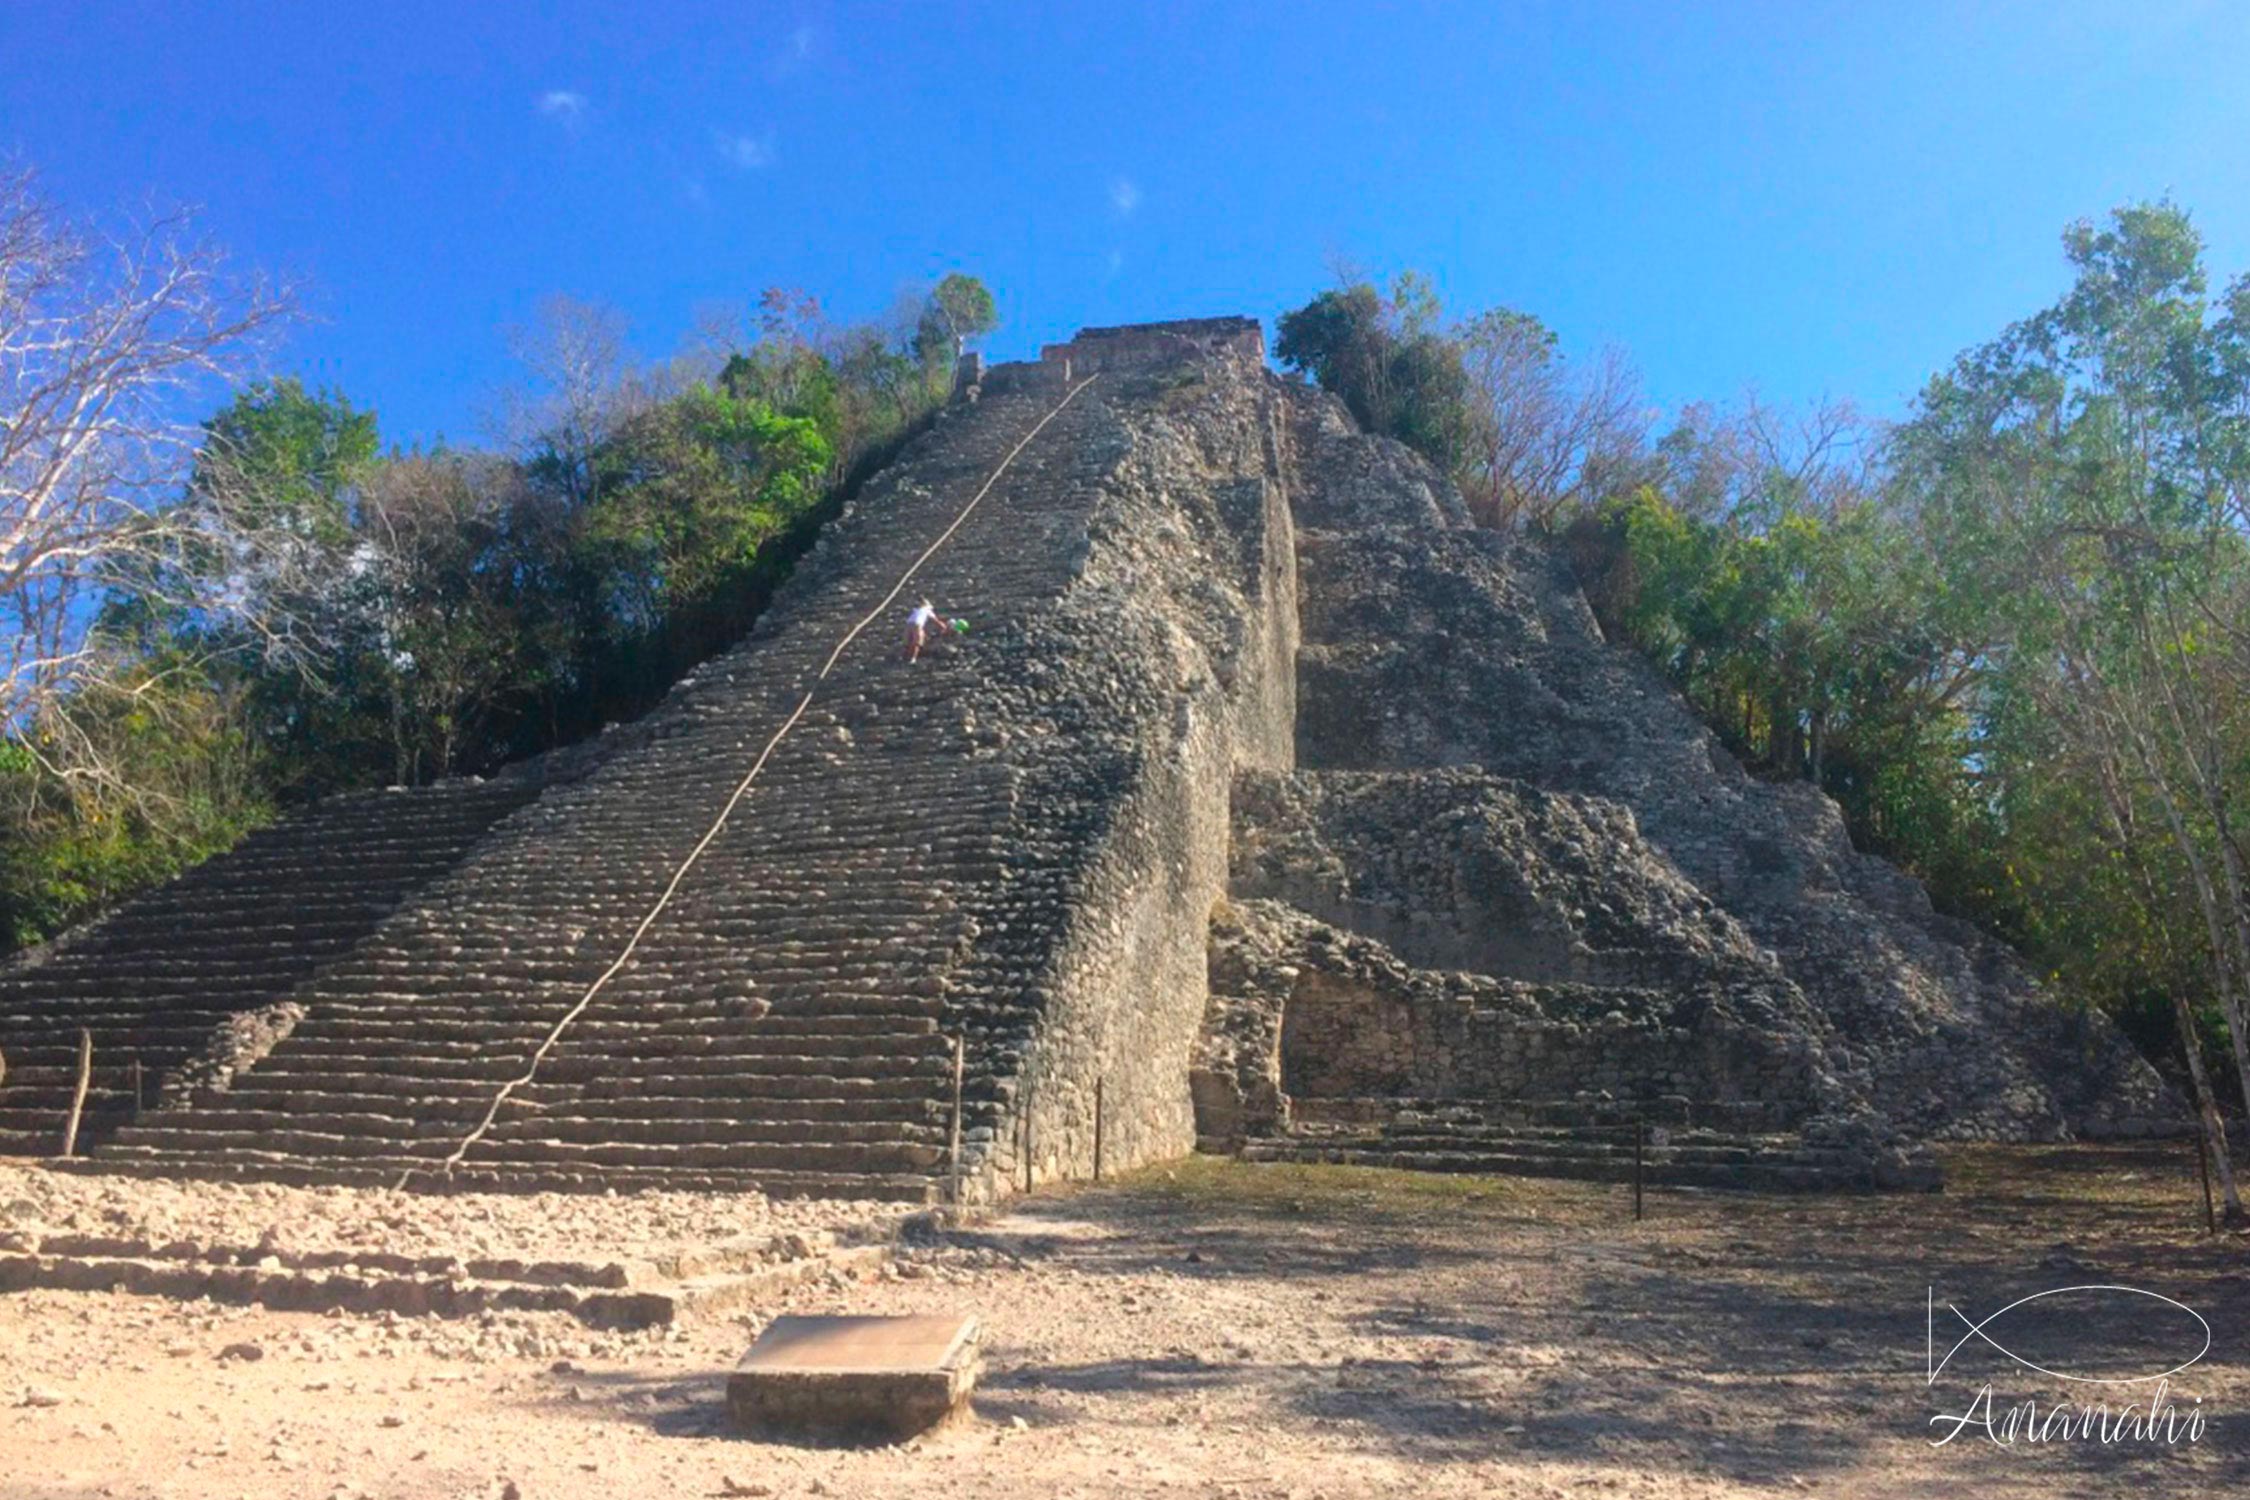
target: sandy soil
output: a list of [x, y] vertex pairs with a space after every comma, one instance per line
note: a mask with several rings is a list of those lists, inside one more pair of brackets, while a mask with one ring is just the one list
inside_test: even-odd
[[[759, 1319], [719, 1320], [648, 1336], [597, 1335], [559, 1317], [523, 1314], [474, 1325], [320, 1317], [96, 1294], [27, 1292], [0, 1300], [0, 1494], [22, 1500], [110, 1496], [507, 1497], [806, 1495], [1351, 1497], [1749, 1494], [2095, 1496], [2250, 1493], [2250, 1264], [2241, 1238], [2204, 1238], [2183, 1151], [1984, 1151], [1954, 1158], [1954, 1189], [1936, 1198], [1785, 1199], [1656, 1192], [1637, 1226], [1619, 1189], [1190, 1162], [1106, 1188], [1041, 1198], [982, 1228], [914, 1249], [883, 1279], [792, 1292], [790, 1311], [975, 1311], [988, 1322], [988, 1368], [975, 1422], [901, 1448], [854, 1451], [747, 1442], [728, 1433], [719, 1392]], [[2210, 1321], [2212, 1351], [2172, 1381], [2172, 1401], [2205, 1420], [2200, 1443], [1995, 1445], [1976, 1433], [1934, 1449], [1930, 1416], [1960, 1409], [1990, 1380], [1997, 1404], [2100, 1392], [2119, 1405], [2147, 1387], [2085, 1387], [2036, 1376], [1973, 1342], [1933, 1387], [1925, 1378], [1926, 1289], [1982, 1317], [2035, 1290], [2124, 1283], [2174, 1296]], [[1996, 1330], [2011, 1349], [2087, 1373], [2143, 1373], [2177, 1345], [2179, 1329], [2121, 1294], [2078, 1304], [2046, 1326]], [[634, 1198], [580, 1201], [581, 1232], [631, 1234]]]
[[258, 1245], [299, 1253], [376, 1250], [398, 1255], [583, 1260], [653, 1257], [757, 1234], [853, 1226], [898, 1212], [883, 1205], [819, 1200], [768, 1200], [757, 1194], [650, 1192], [623, 1198], [579, 1194], [438, 1194], [221, 1182], [179, 1182], [52, 1172], [28, 1162], [0, 1158], [0, 1233], [134, 1234], [153, 1240]]

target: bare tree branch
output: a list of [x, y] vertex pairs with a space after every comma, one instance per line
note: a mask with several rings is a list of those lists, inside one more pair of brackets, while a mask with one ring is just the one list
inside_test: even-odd
[[123, 585], [170, 609], [207, 618], [237, 616], [259, 629], [249, 575], [273, 570], [278, 553], [223, 485], [192, 499], [186, 491], [201, 432], [182, 416], [200, 394], [240, 377], [292, 306], [287, 290], [231, 276], [221, 254], [196, 238], [189, 213], [155, 215], [118, 233], [100, 234], [58, 212], [27, 167], [0, 168], [0, 630], [0, 728], [64, 783], [134, 795], [72, 715], [106, 693], [146, 702], [159, 679], [95, 629], [102, 595]]

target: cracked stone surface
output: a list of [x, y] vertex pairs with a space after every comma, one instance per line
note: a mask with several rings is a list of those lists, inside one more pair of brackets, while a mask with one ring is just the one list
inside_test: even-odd
[[[85, 1140], [94, 1166], [159, 1174], [384, 1185], [443, 1163], [552, 1033], [557, 1043], [462, 1160], [451, 1188], [724, 1190], [914, 1201], [999, 1194], [1122, 1167], [1254, 1137], [1347, 1154], [1395, 1147], [1421, 1164], [1598, 1167], [1632, 1121], [1669, 1130], [1663, 1166], [1912, 1179], [1912, 1142], [1945, 1136], [2044, 1139], [2162, 1129], [2176, 1112], [2154, 1075], [2100, 1019], [2065, 1015], [2004, 947], [1934, 912], [1918, 883], [1851, 848], [1835, 806], [1812, 788], [1749, 778], [1642, 662], [1604, 641], [1562, 563], [1535, 544], [1476, 531], [1445, 482], [1401, 446], [1357, 433], [1334, 400], [1264, 369], [1255, 324], [1227, 319], [1088, 332], [1031, 363], [995, 366], [833, 522], [749, 638], [699, 668], [645, 718], [484, 780], [332, 799], [0, 972], [0, 1147], [54, 1151], [84, 1026], [96, 1055]], [[618, 976], [563, 1030], [837, 645], [956, 520], [912, 587], [973, 627], [911, 665], [878, 611]], [[1053, 414], [964, 520], [1004, 456]]]

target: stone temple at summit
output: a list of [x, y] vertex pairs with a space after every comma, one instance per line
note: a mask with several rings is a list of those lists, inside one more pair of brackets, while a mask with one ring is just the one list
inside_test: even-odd
[[[1396, 442], [1362, 434], [1331, 396], [1268, 370], [1258, 323], [1223, 318], [1088, 331], [1024, 364], [965, 364], [955, 401], [836, 518], [748, 637], [707, 662], [644, 718], [482, 779], [334, 797], [0, 970], [0, 1146], [45, 1155], [59, 1150], [91, 1041], [77, 1164], [87, 1169], [318, 1181], [551, 1188], [671, 1186], [974, 1201], [1187, 1153], [1603, 1176], [1641, 1139], [1652, 1176], [1714, 1187], [1927, 1187], [1930, 1139], [2047, 1140], [2174, 1129], [2180, 1106], [2108, 1023], [2057, 1005], [2005, 946], [1935, 911], [1917, 881], [1852, 847], [1836, 807], [1812, 786], [1753, 778], [1638, 656], [1606, 640], [1565, 565], [1539, 543], [1475, 527], [1441, 475]], [[911, 663], [897, 645], [906, 607], [923, 595], [972, 623]]]

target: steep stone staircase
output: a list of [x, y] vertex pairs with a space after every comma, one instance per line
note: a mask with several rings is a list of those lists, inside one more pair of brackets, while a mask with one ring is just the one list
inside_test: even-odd
[[1572, 1101], [1360, 1100], [1299, 1102], [1290, 1134], [1248, 1141], [1242, 1154], [1250, 1161], [1318, 1162], [1445, 1172], [1551, 1177], [1618, 1183], [1633, 1180], [1637, 1144], [1641, 1175], [1648, 1184], [1761, 1191], [1856, 1190], [1937, 1185], [1933, 1174], [1925, 1181], [1877, 1174], [1865, 1151], [1807, 1145], [1795, 1133], [1778, 1129], [1758, 1109], [1680, 1099], [1594, 1104]]
[[[948, 1146], [954, 1031], [982, 1020], [968, 991], [949, 1019], [948, 976], [970, 953], [969, 893], [1007, 874], [1018, 772], [979, 743], [959, 708], [981, 673], [1005, 672], [1025, 618], [1068, 582], [1060, 548], [1026, 544], [1079, 503], [1065, 477], [1096, 402], [1059, 416], [913, 585], [974, 615], [973, 632], [908, 665], [897, 641], [904, 605], [885, 610], [845, 655], [623, 969], [571, 1023], [445, 1179], [458, 1186], [756, 1186], [770, 1192], [925, 1198], [942, 1181]], [[709, 663], [593, 772], [529, 805], [465, 862], [298, 991], [308, 1015], [223, 1097], [120, 1129], [100, 1161], [160, 1170], [246, 1170], [286, 1178], [382, 1181], [412, 1170], [428, 1185], [624, 945], [834, 647], [952, 519], [1055, 397], [1041, 393], [996, 400], [900, 473], [744, 646]]]
[[204, 1049], [225, 1021], [279, 1000], [368, 935], [405, 900], [452, 864], [492, 825], [535, 795], [537, 782], [525, 777], [340, 796], [251, 836], [236, 848], [0, 974], [0, 1036], [8, 1069], [0, 1087], [0, 1150], [42, 1154], [59, 1149], [74, 1089], [81, 1027], [91, 1034], [91, 1074], [80, 1137], [92, 1143], [158, 1100], [166, 1078]]

